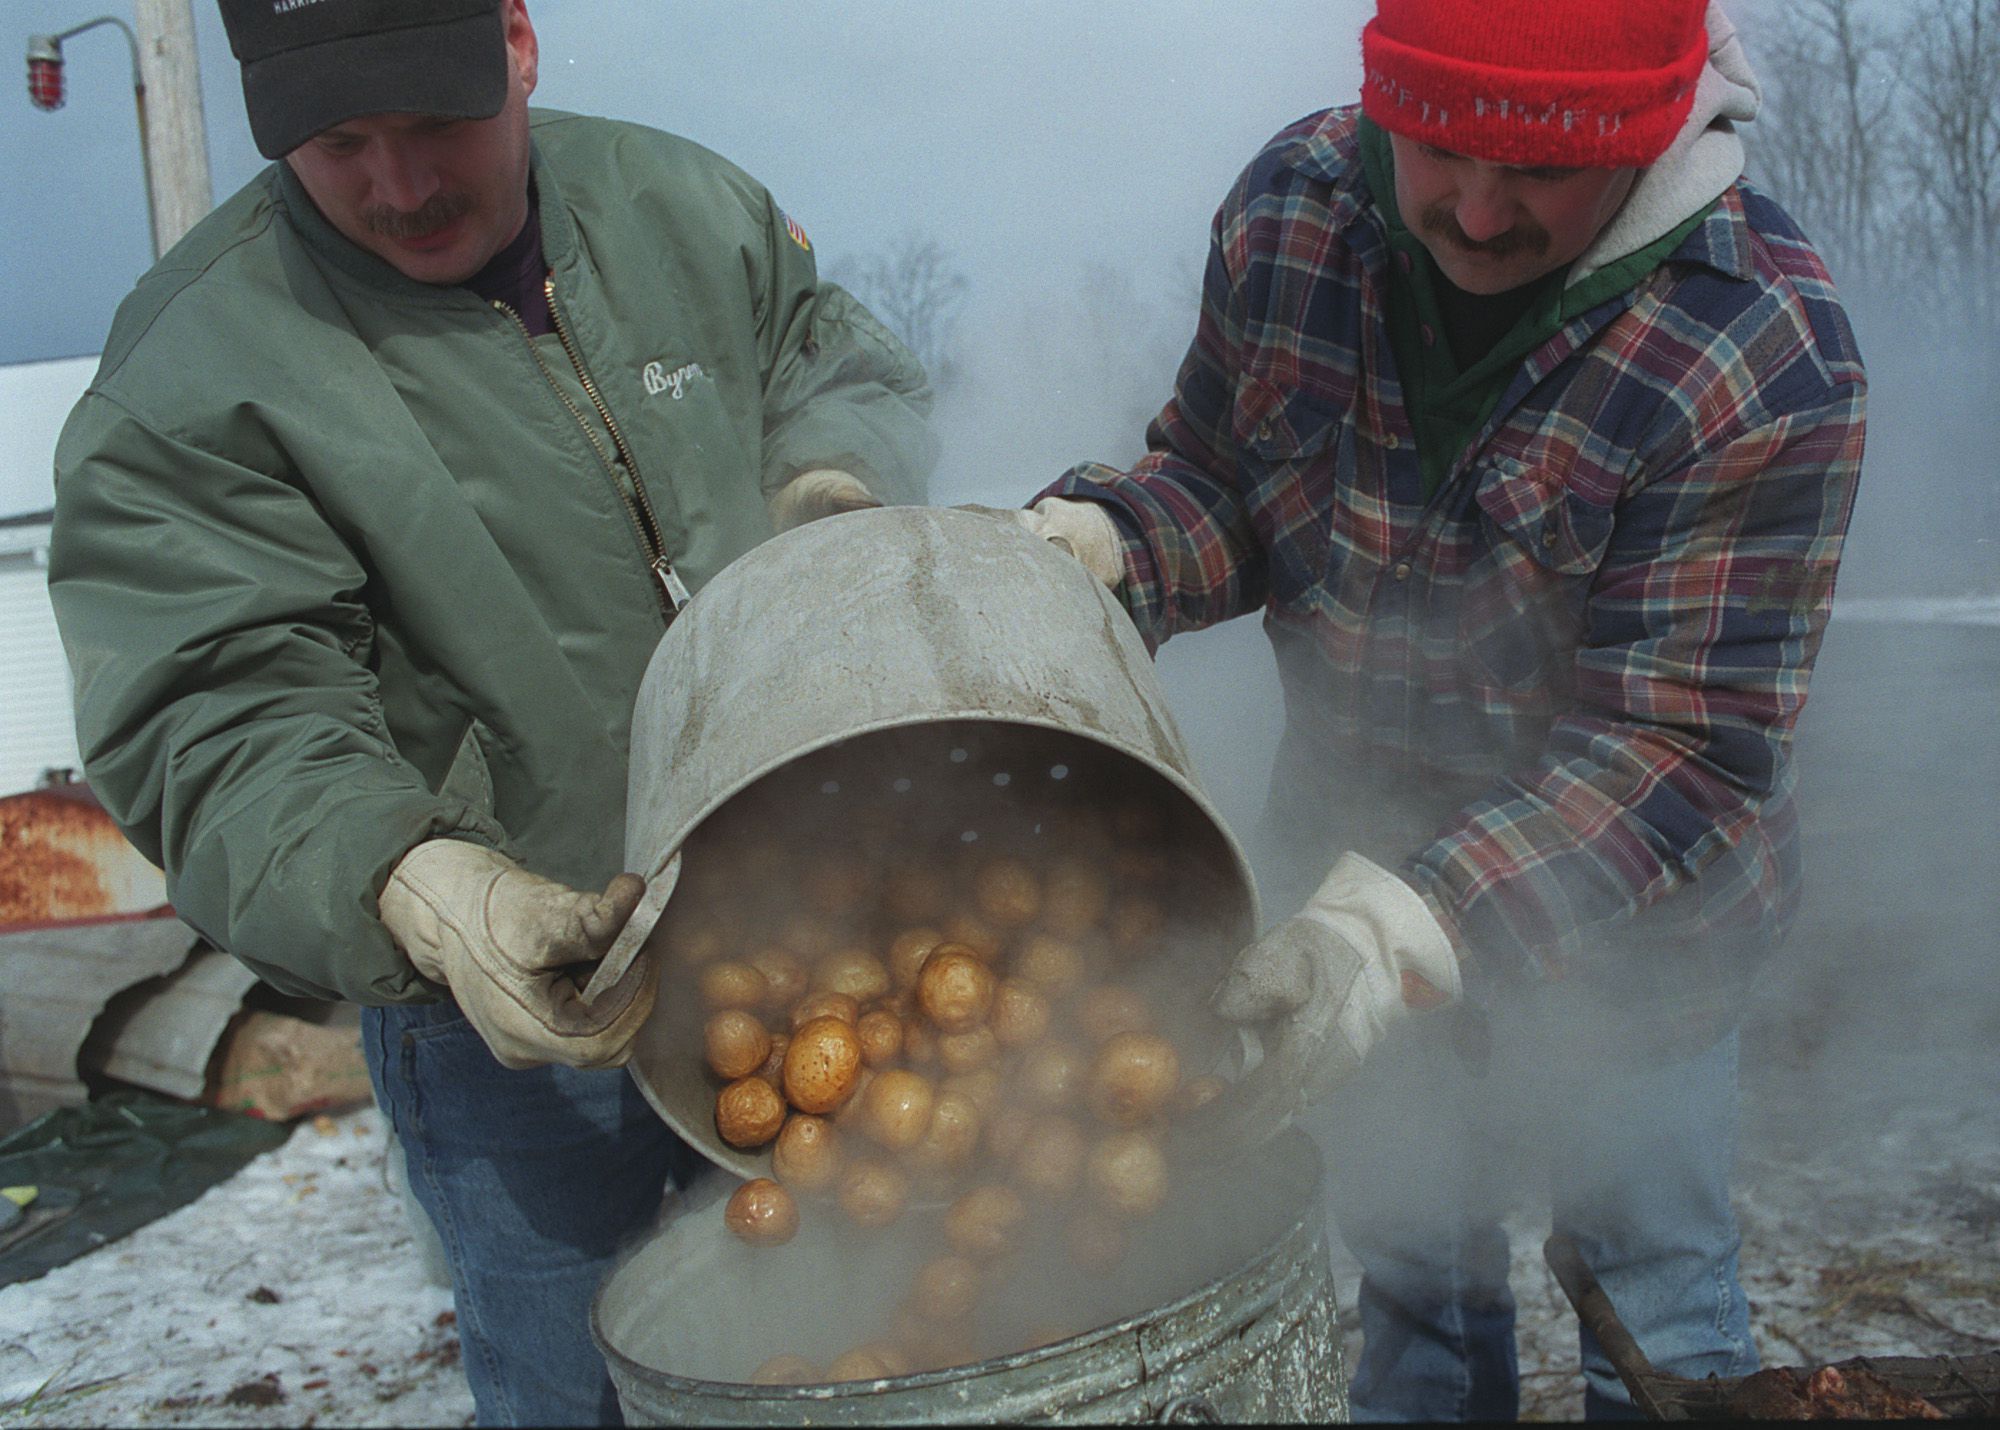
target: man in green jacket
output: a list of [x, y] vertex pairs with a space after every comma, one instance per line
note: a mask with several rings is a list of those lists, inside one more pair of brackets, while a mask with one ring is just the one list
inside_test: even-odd
[[59, 446], [50, 587], [75, 679], [79, 738], [91, 784], [138, 847], [165, 869], [178, 913], [281, 990], [358, 1001], [376, 1087], [452, 1265], [467, 1369], [482, 1423], [579, 1423], [617, 1415], [587, 1328], [587, 1303], [616, 1244], [653, 1216], [682, 1149], [617, 1071], [654, 997], [650, 958], [591, 1006], [580, 999], [575, 968], [601, 957], [638, 902], [640, 881], [620, 871], [630, 709], [648, 658], [689, 591], [778, 528], [851, 507], [923, 499], [929, 394], [920, 366], [855, 300], [818, 280], [808, 237], [753, 179], [695, 144], [637, 126], [528, 109], [538, 50], [523, 0], [221, 1], [259, 151], [278, 161], [194, 229], [129, 295]]

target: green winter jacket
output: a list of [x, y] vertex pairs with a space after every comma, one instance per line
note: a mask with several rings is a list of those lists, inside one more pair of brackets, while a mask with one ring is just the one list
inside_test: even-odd
[[532, 339], [514, 317], [462, 288], [418, 284], [338, 236], [280, 162], [206, 218], [146, 276], [119, 309], [95, 381], [68, 420], [58, 447], [49, 586], [74, 678], [80, 748], [92, 787], [139, 849], [164, 868], [178, 914], [282, 990], [384, 1004], [436, 996], [379, 925], [375, 897], [400, 856], [420, 840], [454, 833], [493, 843], [545, 876], [595, 888], [621, 869], [629, 719], [640, 677], [670, 618], [645, 528], [690, 589], [772, 533], [764, 500], [800, 470], [849, 469], [887, 502], [921, 502], [931, 449], [926, 378], [912, 356], [848, 294], [818, 281], [808, 241], [752, 179], [696, 144], [634, 125], [536, 110], [533, 165], [560, 334]]

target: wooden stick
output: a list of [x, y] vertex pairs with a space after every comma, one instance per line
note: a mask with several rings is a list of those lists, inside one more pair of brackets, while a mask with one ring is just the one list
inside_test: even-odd
[[1655, 1421], [1667, 1418], [1651, 1387], [1651, 1380], [1658, 1374], [1618, 1316], [1612, 1303], [1584, 1260], [1573, 1240], [1559, 1233], [1551, 1235], [1544, 1243], [1544, 1257], [1583, 1325], [1592, 1332], [1639, 1409]]

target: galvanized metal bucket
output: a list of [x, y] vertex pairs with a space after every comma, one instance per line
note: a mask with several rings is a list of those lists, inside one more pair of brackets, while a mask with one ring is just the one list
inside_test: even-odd
[[[1210, 879], [1201, 899], [1214, 926], [1213, 953], [1225, 957], [1256, 931], [1255, 887], [1242, 849], [1200, 787], [1143, 643], [1123, 610], [1069, 555], [1001, 520], [958, 510], [891, 507], [836, 516], [782, 534], [729, 565], [680, 613], [649, 664], [635, 705], [626, 833], [626, 863], [657, 889], [671, 888], [682, 852], [706, 820], [761, 781], [833, 747], [865, 751], [873, 740], [907, 752], [939, 732], [980, 729], [1025, 760], [1038, 747], [1112, 761], [1163, 790]], [[630, 1070], [662, 1119], [712, 1160], [744, 1176], [763, 1174], [768, 1158], [732, 1150], [713, 1130], [714, 1085], [686, 1028], [664, 1011], [639, 1037]], [[1181, 980], [1199, 1000], [1222, 970], [1218, 965]]]
[[912, 1239], [798, 1241], [778, 1248], [750, 1248], [728, 1235], [713, 1199], [682, 1212], [664, 1232], [634, 1249], [603, 1284], [592, 1307], [592, 1334], [609, 1367], [627, 1422], [636, 1425], [734, 1425], [1044, 1423], [1332, 1423], [1347, 1419], [1346, 1380], [1331, 1284], [1321, 1163], [1313, 1143], [1295, 1131], [1270, 1144], [1253, 1168], [1213, 1169], [1192, 1176], [1132, 1247], [1128, 1280], [1111, 1288], [1098, 1276], [1064, 1289], [1070, 1301], [1105, 1292], [1142, 1307], [1050, 1344], [966, 1365], [887, 1379], [786, 1387], [745, 1384], [756, 1364], [772, 1351], [792, 1350], [825, 1360], [842, 1336], [849, 1338], [872, 1289], [904, 1275], [899, 1253]]

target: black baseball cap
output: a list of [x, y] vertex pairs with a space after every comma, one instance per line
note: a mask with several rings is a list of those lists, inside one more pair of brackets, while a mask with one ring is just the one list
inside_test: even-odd
[[481, 120], [499, 112], [508, 92], [509, 64], [501, 0], [219, 0], [233, 55], [239, 60], [253, 141], [264, 158], [279, 158], [326, 129], [366, 114], [420, 113]]

